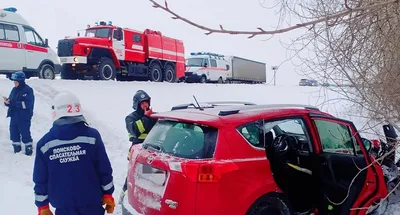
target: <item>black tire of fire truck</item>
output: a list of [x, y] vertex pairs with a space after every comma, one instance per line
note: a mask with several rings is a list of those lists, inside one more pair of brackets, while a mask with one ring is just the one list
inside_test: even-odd
[[266, 214], [277, 215], [290, 215], [294, 214], [294, 211], [292, 210], [290, 205], [286, 198], [281, 195], [283, 194], [275, 193], [269, 193], [257, 199], [252, 205], [247, 212], [246, 215], [262, 215]]
[[72, 65], [70, 64], [62, 64], [61, 71], [60, 73], [61, 79], [70, 80], [74, 80], [78, 79], [78, 75], [72, 70]]
[[55, 78], [55, 68], [51, 65], [46, 63], [42, 65], [39, 71], [39, 78], [42, 79], [47, 79], [54, 80]]
[[112, 59], [105, 57], [101, 57], [98, 63], [98, 69], [97, 78], [100, 80], [115, 80], [116, 76], [116, 69]]
[[149, 67], [149, 72], [150, 80], [154, 82], [162, 82], [163, 80], [162, 70], [160, 64], [156, 61], [152, 61]]
[[164, 79], [166, 82], [173, 83], [177, 82], [176, 78], [176, 74], [174, 66], [169, 63], [165, 65], [164, 72]]

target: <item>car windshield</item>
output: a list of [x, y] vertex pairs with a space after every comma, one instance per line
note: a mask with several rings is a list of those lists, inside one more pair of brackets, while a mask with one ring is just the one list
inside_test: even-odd
[[216, 128], [189, 123], [166, 120], [158, 120], [154, 127], [151, 130], [143, 143], [143, 147], [149, 149], [163, 152], [164, 153], [183, 158], [196, 159], [212, 158], [213, 156], [216, 144], [218, 131]]
[[187, 59], [186, 62], [186, 66], [193, 67], [203, 67], [203, 58], [189, 58], [191, 59]]
[[111, 29], [109, 28], [97, 28], [93, 29], [87, 29], [84, 36], [89, 37], [106, 38], [110, 37], [111, 36], [110, 32], [111, 34]]

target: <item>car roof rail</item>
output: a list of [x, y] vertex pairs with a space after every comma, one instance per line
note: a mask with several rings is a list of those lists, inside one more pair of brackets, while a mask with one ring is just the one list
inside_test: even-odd
[[321, 110], [317, 107], [309, 105], [299, 104], [267, 104], [265, 105], [258, 105], [257, 108], [289, 108], [304, 108], [306, 109], [319, 111]]
[[[298, 104], [266, 104], [264, 105], [258, 105], [254, 106], [254, 108], [261, 109], [266, 108], [266, 109], [271, 108], [298, 108], [298, 107], [307, 109], [311, 110], [320, 111], [320, 109], [316, 107], [308, 105]], [[226, 116], [239, 113], [241, 109], [236, 109], [234, 110], [221, 110], [218, 115], [221, 116]], [[249, 108], [244, 108], [244, 110], [248, 110], [253, 108], [252, 106], [247, 107]]]
[[[213, 108], [217, 106], [223, 106], [242, 105], [256, 105], [256, 104], [251, 102], [235, 101], [216, 101], [212, 102], [201, 102], [200, 105], [201, 108]], [[187, 109], [191, 107], [198, 109], [199, 109], [199, 106], [193, 103], [190, 103], [186, 104], [182, 104], [174, 106], [171, 109], [171, 111], [178, 110]]]

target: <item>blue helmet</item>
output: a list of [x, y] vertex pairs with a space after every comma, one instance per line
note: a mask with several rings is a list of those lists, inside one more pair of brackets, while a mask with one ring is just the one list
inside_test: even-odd
[[21, 82], [25, 81], [26, 77], [24, 72], [20, 71], [13, 73], [11, 77], [11, 80]]

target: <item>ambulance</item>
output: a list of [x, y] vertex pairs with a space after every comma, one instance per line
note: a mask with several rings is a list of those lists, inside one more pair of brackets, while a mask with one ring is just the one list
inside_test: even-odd
[[190, 56], [186, 58], [185, 66], [186, 68], [185, 74], [184, 81], [188, 83], [202, 83], [211, 82], [224, 83], [227, 79], [229, 72], [229, 63], [225, 60], [224, 55], [214, 53], [206, 52], [192, 52]]
[[11, 7], [9, 8], [0, 9], [0, 74], [5, 74], [9, 79], [12, 73], [18, 71], [23, 71], [26, 75], [27, 78], [34, 77], [38, 77], [41, 79], [54, 79], [56, 74], [60, 73], [60, 69], [61, 67], [59, 58], [56, 52], [49, 47], [48, 43], [48, 39], [43, 39], [27, 21], [18, 13], [16, 8]]

